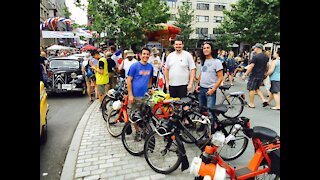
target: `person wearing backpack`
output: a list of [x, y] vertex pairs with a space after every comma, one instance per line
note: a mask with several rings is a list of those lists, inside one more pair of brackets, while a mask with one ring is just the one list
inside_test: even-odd
[[89, 102], [93, 102], [93, 99], [91, 95], [91, 87], [95, 86], [94, 85], [91, 79], [90, 80], [90, 76], [92, 76], [92, 72], [89, 72], [93, 69], [90, 68], [89, 59], [90, 61], [91, 57], [90, 53], [87, 53], [84, 58], [84, 60], [82, 64], [82, 72], [85, 78], [87, 90], [87, 93], [89, 97]]

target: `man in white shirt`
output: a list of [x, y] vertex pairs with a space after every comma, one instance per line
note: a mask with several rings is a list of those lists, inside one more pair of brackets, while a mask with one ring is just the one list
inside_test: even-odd
[[123, 69], [125, 70], [125, 78], [127, 78], [128, 74], [130, 68], [133, 63], [137, 62], [137, 61], [134, 57], [135, 55], [132, 50], [128, 50], [127, 53], [127, 58], [124, 60], [122, 62], [119, 67], [119, 71]]
[[157, 81], [158, 73], [161, 67], [161, 61], [159, 56], [158, 55], [159, 52], [156, 47], [153, 47], [151, 51], [152, 53], [150, 57], [149, 58], [148, 63], [152, 65], [153, 67], [153, 76], [152, 83], [156, 86]]
[[192, 89], [193, 83], [195, 76], [196, 68], [195, 63], [192, 56], [189, 52], [183, 50], [183, 41], [179, 39], [175, 39], [174, 45], [175, 51], [169, 54], [166, 60], [165, 69], [165, 79], [167, 83], [166, 84], [166, 88], [170, 90], [169, 91], [171, 97], [177, 97], [181, 98], [187, 96], [188, 91], [190, 92]]

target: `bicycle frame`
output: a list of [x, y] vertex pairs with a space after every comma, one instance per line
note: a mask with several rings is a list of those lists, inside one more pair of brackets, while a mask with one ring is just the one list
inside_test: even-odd
[[[209, 175], [213, 178], [214, 178], [214, 172], [216, 168], [216, 164], [226, 169], [226, 173], [229, 175], [232, 180], [242, 180], [254, 177], [259, 175], [262, 174], [270, 172], [271, 162], [269, 155], [267, 153], [268, 150], [275, 150], [279, 148], [280, 148], [280, 141], [275, 142], [277, 143], [272, 143], [265, 145], [263, 145], [259, 138], [253, 138], [253, 144], [255, 148], [255, 153], [247, 166], [235, 168], [226, 163], [219, 155], [216, 151], [217, 150], [217, 146], [206, 146], [206, 149], [212, 149], [214, 155], [212, 159], [213, 163], [206, 164], [203, 162], [201, 163], [200, 168], [198, 173], [200, 176], [204, 176]], [[261, 162], [265, 159], [268, 165], [268, 167], [261, 169], [257, 169], [261, 166]]]
[[[128, 102], [128, 96], [126, 95], [124, 95], [124, 101], [121, 108], [120, 108], [117, 119], [115, 120], [117, 121], [121, 121], [121, 119], [126, 123], [129, 122], [129, 118], [127, 110]], [[121, 117], [122, 114], [124, 119], [121, 118]]]

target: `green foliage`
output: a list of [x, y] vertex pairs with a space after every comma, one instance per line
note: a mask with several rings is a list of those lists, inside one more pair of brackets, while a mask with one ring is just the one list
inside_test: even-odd
[[63, 9], [63, 13], [64, 17], [69, 18], [71, 18], [69, 17], [73, 14], [69, 11], [68, 7], [65, 6]]
[[[144, 45], [146, 41], [144, 34], [145, 30], [154, 30], [158, 28], [154, 25], [163, 22], [164, 24], [168, 20], [170, 15], [168, 13], [169, 9], [165, 2], [158, 0], [92, 0], [88, 0], [88, 6], [87, 8], [88, 16], [93, 19], [93, 24], [90, 29], [98, 32], [99, 33], [107, 31], [108, 38], [113, 39], [113, 38], [117, 39], [118, 43], [117, 44], [121, 46], [122, 49], [127, 48], [134, 44], [140, 47]], [[78, 0], [77, 4], [80, 6], [80, 0]]]
[[183, 40], [185, 49], [187, 49], [191, 47], [192, 46], [192, 42], [190, 40], [190, 34], [195, 30], [191, 28], [191, 22], [194, 21], [194, 10], [192, 9], [190, 0], [184, 0], [186, 1], [182, 1], [182, 6], [178, 7], [178, 12], [176, 20], [177, 21], [173, 24], [176, 26], [181, 28], [181, 33], [180, 31], [179, 35]]
[[218, 30], [221, 34], [216, 43], [221, 45], [230, 44], [234, 42], [247, 42], [252, 45], [257, 42], [280, 42], [280, 0], [239, 0], [237, 4], [230, 6], [233, 8], [229, 11], [224, 10], [224, 20], [219, 26]]

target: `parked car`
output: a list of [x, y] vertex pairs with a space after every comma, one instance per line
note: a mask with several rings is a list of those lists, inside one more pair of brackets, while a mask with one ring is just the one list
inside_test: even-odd
[[44, 84], [41, 80], [40, 83], [40, 144], [42, 144], [46, 142], [47, 136], [47, 114], [49, 110], [49, 106], [47, 102], [47, 94], [45, 89]]
[[67, 57], [56, 57], [48, 59], [49, 65], [48, 69], [47, 70], [48, 74], [47, 85], [48, 83], [47, 91], [48, 93], [77, 92], [78, 92], [85, 96], [86, 92], [86, 85], [84, 77], [81, 70], [81, 66], [83, 59], [78, 57], [69, 56]]

